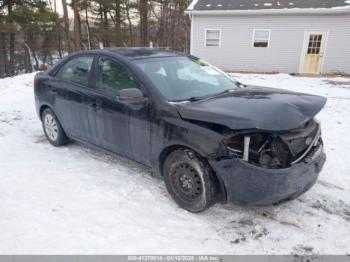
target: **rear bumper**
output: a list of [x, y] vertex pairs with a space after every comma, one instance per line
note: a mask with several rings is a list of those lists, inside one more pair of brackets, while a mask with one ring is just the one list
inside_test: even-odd
[[250, 164], [240, 159], [233, 159], [218, 161], [210, 161], [211, 166], [222, 181], [226, 190], [226, 198], [227, 202], [242, 205], [262, 206], [275, 204], [293, 199], [299, 196], [311, 188], [315, 183], [321, 171], [326, 160], [326, 156], [322, 144], [311, 152], [302, 162], [285, 169], [265, 169]]
[[35, 105], [37, 115], [39, 118], [40, 119], [41, 119], [40, 112], [40, 104], [38, 96], [36, 94], [34, 95]]

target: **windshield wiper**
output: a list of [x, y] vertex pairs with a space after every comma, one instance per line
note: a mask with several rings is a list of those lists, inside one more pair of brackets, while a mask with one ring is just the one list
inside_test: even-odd
[[230, 93], [236, 90], [234, 89], [228, 89], [224, 91], [216, 94], [211, 97], [215, 97], [225, 94]]
[[187, 101], [194, 102], [202, 100], [207, 99], [213, 98], [221, 95], [235, 91], [235, 89], [230, 89], [226, 90], [217, 94], [212, 95], [208, 96], [197, 96], [191, 97], [187, 99], [176, 100], [172, 102], [182, 102]]
[[188, 101], [193, 102], [198, 101], [208, 98], [206, 97], [201, 97], [197, 96], [199, 97], [192, 97], [184, 99], [176, 100], [171, 101], [173, 102], [177, 102], [175, 103]]
[[208, 97], [201, 97], [197, 96], [199, 97], [190, 97], [189, 99], [185, 99], [192, 102], [193, 102], [205, 99]]

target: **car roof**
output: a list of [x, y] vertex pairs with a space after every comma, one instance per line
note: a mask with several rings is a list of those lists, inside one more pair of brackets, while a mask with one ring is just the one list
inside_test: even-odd
[[144, 59], [156, 58], [171, 57], [186, 57], [191, 56], [177, 51], [170, 50], [163, 48], [157, 48], [135, 47], [112, 47], [114, 48], [109, 48], [90, 50], [76, 52], [69, 55], [65, 57], [65, 59], [59, 61], [59, 62], [49, 69], [49, 74], [54, 74], [59, 69], [61, 64], [65, 62], [72, 57], [83, 55], [93, 54], [98, 55], [114, 55], [130, 61]]
[[161, 48], [152, 48], [136, 47], [134, 48], [108, 48], [101, 50], [100, 51], [104, 53], [115, 54], [119, 55], [128, 60], [145, 59], [150, 58], [171, 57], [178, 57], [185, 56], [187, 55], [176, 51], [168, 50]]

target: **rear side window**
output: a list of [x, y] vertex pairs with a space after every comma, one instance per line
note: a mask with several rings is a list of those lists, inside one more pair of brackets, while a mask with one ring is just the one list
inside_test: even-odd
[[139, 88], [138, 84], [135, 81], [129, 72], [124, 66], [113, 61], [107, 58], [100, 58], [98, 64], [98, 69], [96, 77], [96, 89], [108, 95], [113, 96], [117, 96], [119, 91], [123, 89], [132, 88]]
[[82, 56], [80, 57], [74, 58], [67, 62], [60, 70], [57, 75], [59, 79], [75, 83], [86, 86], [88, 85], [89, 72], [90, 73], [94, 57], [90, 56]]

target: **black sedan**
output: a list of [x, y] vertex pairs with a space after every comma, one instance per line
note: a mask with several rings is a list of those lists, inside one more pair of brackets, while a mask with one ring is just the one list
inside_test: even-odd
[[270, 205], [293, 199], [305, 192], [315, 183], [325, 161], [320, 125], [314, 117], [325, 106], [326, 98], [264, 87], [246, 86], [234, 80], [217, 68], [195, 57], [159, 49], [135, 48], [116, 48], [111, 49], [81, 52], [68, 56], [48, 71], [39, 73], [35, 77], [34, 84], [36, 107], [47, 139], [53, 146], [61, 146], [72, 140], [90, 144], [134, 160], [152, 168], [154, 174], [164, 178], [169, 193], [180, 206], [191, 212], [200, 212], [218, 202], [228, 202], [243, 205]]

